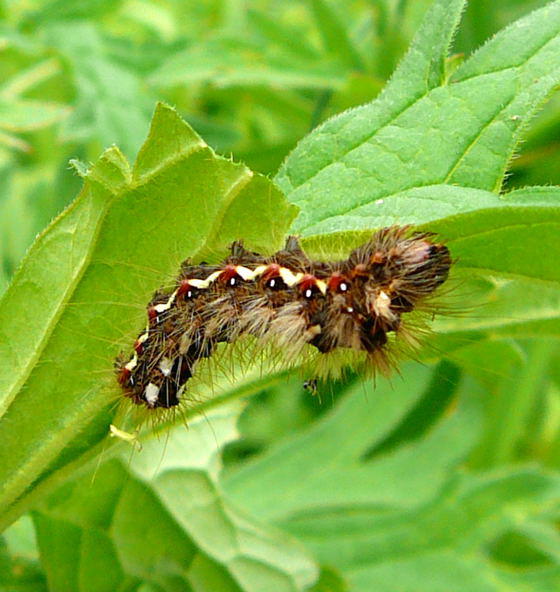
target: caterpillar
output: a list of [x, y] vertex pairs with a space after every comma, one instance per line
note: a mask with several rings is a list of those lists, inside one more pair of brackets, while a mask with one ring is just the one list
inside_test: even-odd
[[312, 347], [322, 355], [342, 348], [362, 352], [374, 367], [389, 366], [390, 338], [411, 342], [407, 319], [411, 312], [425, 309], [437, 288], [447, 279], [452, 262], [448, 248], [444, 244], [435, 242], [433, 234], [414, 231], [408, 226], [392, 226], [378, 230], [368, 242], [352, 251], [347, 259], [333, 262], [313, 261], [302, 250], [296, 237], [289, 236], [283, 249], [268, 257], [246, 250], [240, 241], [231, 244], [230, 255], [219, 265], [183, 263], [174, 286], [168, 290], [157, 290], [147, 307], [147, 325], [137, 338], [131, 356], [120, 355], [115, 362], [118, 381], [125, 395], [135, 403], [150, 408], [172, 408], [178, 404], [198, 361], [211, 356], [219, 343], [232, 343], [246, 335], [252, 335], [261, 346], [271, 345], [289, 353], [289, 359], [295, 359], [305, 348]]

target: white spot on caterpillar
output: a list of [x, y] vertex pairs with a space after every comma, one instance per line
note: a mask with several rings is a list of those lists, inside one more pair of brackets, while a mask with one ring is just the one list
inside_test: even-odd
[[305, 294], [304, 294], [307, 299], [311, 298], [313, 293], [312, 289], [309, 288], [305, 290]]
[[193, 287], [199, 289], [204, 289], [208, 287], [208, 284], [206, 280], [198, 279], [187, 279], [186, 281]]
[[207, 287], [217, 279], [224, 272], [221, 270], [219, 270], [213, 273], [204, 280], [207, 284], [203, 287]]
[[150, 382], [147, 386], [144, 392], [144, 397], [149, 406], [153, 407], [157, 401], [160, 388], [156, 385]]
[[206, 279], [187, 279], [188, 283], [193, 287], [200, 289], [207, 289], [223, 272], [222, 270], [218, 270], [209, 275]]
[[129, 370], [127, 371], [132, 371], [136, 366], [138, 362], [138, 357], [136, 353], [134, 353], [134, 354], [130, 361], [125, 365], [125, 369]]
[[255, 275], [254, 276], [254, 271], [246, 267], [242, 266], [235, 266], [234, 268], [236, 273], [245, 281], [249, 281], [254, 279]]
[[290, 269], [284, 267], [280, 267], [279, 272], [280, 276], [284, 282], [288, 287], [293, 287], [303, 279], [304, 275], [305, 274], [299, 273], [294, 274]]
[[257, 267], [252, 271], [252, 278], [250, 279], [254, 279], [260, 276], [267, 270], [269, 266], [265, 265], [261, 265]]
[[173, 360], [169, 358], [165, 357], [164, 357], [159, 364], [159, 368], [163, 375], [167, 377], [171, 374], [171, 372], [173, 364]]
[[342, 292], [346, 292], [348, 290], [348, 286], [345, 282], [341, 282], [339, 286], [340, 291]]
[[149, 336], [149, 332], [147, 330], [146, 332], [139, 336], [137, 340], [137, 343], [142, 344], [148, 340]]
[[389, 320], [393, 320], [396, 318], [390, 307], [391, 301], [390, 297], [383, 291], [380, 291], [376, 297], [374, 303], [374, 311], [377, 315]]
[[321, 280], [316, 279], [315, 284], [319, 289], [323, 295], [325, 295], [327, 291], [327, 283]]
[[154, 309], [157, 313], [161, 313], [166, 311], [170, 309], [176, 297], [178, 290], [177, 288], [172, 294], [169, 298], [166, 303], [162, 303], [157, 305], [153, 307]]

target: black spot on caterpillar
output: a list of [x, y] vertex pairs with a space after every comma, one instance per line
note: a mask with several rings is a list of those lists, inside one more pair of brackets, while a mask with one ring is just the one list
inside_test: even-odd
[[150, 408], [170, 408], [179, 404], [181, 395], [199, 360], [211, 356], [218, 343], [233, 343], [244, 335], [253, 335], [262, 346], [270, 344], [287, 351], [291, 360], [305, 348], [311, 346], [323, 355], [341, 348], [363, 352], [373, 367], [385, 371], [390, 365], [390, 337], [409, 343], [414, 341], [407, 324], [408, 313], [424, 309], [435, 291], [447, 278], [452, 262], [446, 245], [434, 242], [432, 234], [411, 231], [410, 227], [393, 226], [377, 231], [367, 243], [354, 250], [347, 259], [333, 262], [312, 261], [304, 254], [295, 236], [288, 237], [284, 249], [268, 257], [245, 250], [241, 242], [232, 243], [230, 256], [220, 265], [192, 264], [184, 261], [173, 289], [157, 291], [147, 307], [147, 325], [135, 342], [133, 357], [118, 356], [116, 363], [118, 380], [126, 396], [135, 403]]

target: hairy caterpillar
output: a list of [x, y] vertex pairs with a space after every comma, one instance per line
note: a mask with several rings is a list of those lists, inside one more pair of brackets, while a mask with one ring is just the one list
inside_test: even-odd
[[411, 336], [407, 331], [407, 315], [425, 305], [438, 287], [446, 280], [452, 262], [446, 245], [435, 243], [429, 233], [414, 232], [408, 227], [393, 226], [377, 231], [367, 243], [354, 250], [346, 260], [331, 262], [311, 261], [301, 249], [295, 236], [288, 238], [284, 249], [268, 257], [245, 250], [240, 242], [233, 243], [229, 257], [220, 265], [192, 265], [187, 261], [183, 263], [174, 288], [157, 291], [147, 308], [147, 325], [136, 340], [132, 357], [118, 357], [116, 363], [118, 380], [124, 392], [134, 403], [151, 408], [170, 408], [179, 404], [181, 392], [194, 372], [197, 361], [210, 356], [219, 342], [232, 343], [244, 335], [253, 335], [261, 345], [271, 344], [288, 352], [290, 360], [310, 345], [323, 354], [342, 348], [363, 352], [372, 365], [382, 369], [388, 365], [389, 333], [405, 341]]

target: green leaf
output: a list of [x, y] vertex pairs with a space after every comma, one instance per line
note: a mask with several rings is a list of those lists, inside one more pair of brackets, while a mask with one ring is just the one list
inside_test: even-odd
[[0, 128], [9, 132], [27, 132], [43, 128], [61, 120], [68, 116], [70, 111], [68, 107], [29, 99], [8, 100], [0, 97]]
[[3, 298], [0, 309], [0, 408], [5, 417], [0, 424], [0, 508], [4, 511], [42, 478], [81, 454], [106, 435], [110, 418], [107, 412], [120, 395], [112, 372], [113, 357], [122, 349], [127, 350], [144, 321], [146, 303], [154, 289], [174, 276], [182, 260], [189, 256], [220, 258], [229, 242], [243, 235], [249, 248], [265, 252], [279, 248], [294, 211], [265, 177], [256, 175], [243, 166], [216, 156], [171, 108], [159, 104], [147, 139], [132, 170], [116, 147], [108, 150], [86, 174], [84, 188], [78, 198], [36, 241]]
[[[556, 257], [557, 239], [560, 221], [560, 188], [548, 188], [544, 187], [519, 190], [499, 198], [498, 207], [490, 207], [471, 212], [466, 211], [461, 217], [443, 219], [429, 226], [435, 231], [448, 238], [452, 249], [461, 260], [460, 265], [465, 270], [476, 270], [525, 279], [536, 279], [559, 283], [560, 274], [551, 261]], [[526, 253], [540, 253], [545, 244], [547, 248], [547, 257], [537, 258], [526, 257]], [[523, 242], [518, 240], [520, 230], [523, 234]], [[493, 249], [487, 248], [490, 243]]]
[[[351, 589], [357, 592], [428, 592], [453, 590], [463, 592], [500, 592], [504, 590], [526, 590], [530, 592], [554, 592], [560, 584], [560, 539], [552, 523], [556, 515], [560, 483], [557, 476], [547, 475], [537, 470], [519, 470], [500, 475], [477, 478], [468, 476], [450, 483], [436, 499], [415, 510], [381, 511], [377, 508], [342, 508], [303, 515], [284, 525], [304, 541], [321, 560], [337, 567], [349, 578]], [[507, 546], [512, 539], [517, 540], [517, 556], [512, 556]]]
[[[499, 190], [509, 160], [523, 127], [536, 109], [560, 81], [557, 56], [560, 49], [560, 2], [554, 2], [503, 31], [460, 67], [448, 84], [444, 78], [447, 51], [463, 2], [437, 0], [430, 10], [410, 50], [381, 96], [371, 103], [333, 118], [307, 136], [289, 156], [275, 179], [291, 201], [301, 207], [301, 213], [292, 227], [293, 231], [308, 234], [326, 229], [313, 227], [320, 223], [333, 229], [341, 216], [419, 187], [447, 183], [489, 190]], [[393, 213], [404, 223], [410, 221], [395, 209]]]
[[72, 141], [97, 140], [98, 150], [116, 143], [129, 158], [135, 154], [142, 142], [144, 131], [148, 123], [152, 100], [145, 94], [140, 80], [133, 71], [105, 57], [107, 51], [101, 36], [93, 25], [85, 22], [74, 22], [71, 26], [54, 23], [45, 28], [48, 39], [54, 48], [58, 48], [61, 54], [71, 66], [77, 93], [77, 98], [74, 112], [66, 119], [61, 127], [61, 136], [64, 141]]
[[560, 301], [557, 287], [534, 281], [505, 281], [498, 280], [488, 288], [474, 290], [476, 282], [468, 284], [465, 278], [465, 288], [459, 301], [463, 304], [458, 306], [458, 312], [464, 311], [460, 316], [441, 318], [435, 322], [434, 327], [437, 333], [445, 333], [449, 336], [460, 333], [487, 334], [491, 337], [543, 337], [547, 335], [560, 336]]
[[236, 410], [226, 408], [190, 423], [188, 432], [182, 425], [167, 434], [164, 454], [159, 442], [152, 439], [127, 467], [127, 461], [114, 460], [104, 464], [93, 476], [87, 475], [77, 482], [64, 486], [35, 513], [40, 547], [51, 590], [67, 590], [69, 581], [75, 591], [124, 590], [134, 582], [142, 581], [163, 590], [232, 591], [270, 590], [291, 592], [302, 591], [315, 582], [318, 576], [317, 569], [305, 550], [292, 539], [270, 527], [263, 526], [236, 511], [223, 497], [216, 480], [220, 447], [235, 436]]
[[46, 592], [47, 588], [45, 578], [38, 561], [38, 555], [34, 529], [30, 518], [25, 516], [9, 528], [0, 539], [0, 592]]
[[63, 0], [52, 0], [45, 3], [35, 12], [31, 15], [30, 20], [42, 23], [50, 21], [78, 20], [88, 18], [97, 18], [105, 16], [109, 13], [117, 10], [122, 3], [120, 0], [85, 0], [77, 4], [69, 4]]
[[548, 367], [557, 345], [541, 338], [528, 346], [526, 363], [519, 368], [511, 368], [506, 378], [498, 382], [498, 386], [489, 405], [487, 428], [480, 445], [480, 450], [476, 457], [476, 466], [491, 467], [506, 464], [516, 460], [520, 444], [540, 402], [539, 395], [546, 381]]
[[342, 15], [338, 14], [334, 6], [330, 4], [329, 0], [312, 0], [312, 6], [314, 14], [323, 42], [329, 53], [339, 56], [345, 63], [347, 67], [362, 71], [365, 66], [361, 57], [355, 46], [349, 33], [343, 22]]
[[150, 78], [151, 83], [158, 86], [191, 85], [200, 82], [210, 82], [219, 87], [274, 85], [285, 88], [326, 89], [340, 88], [344, 80], [344, 72], [332, 58], [327, 57], [321, 60], [305, 58], [294, 59], [291, 55], [269, 55], [257, 44], [245, 39], [233, 39], [225, 37], [214, 39], [206, 43], [189, 48], [170, 57]]
[[437, 383], [429, 384], [430, 372], [418, 366], [409, 366], [393, 384], [385, 380], [376, 382], [360, 382], [323, 418], [301, 433], [279, 444], [226, 478], [225, 486], [229, 498], [259, 518], [282, 522], [302, 512], [322, 508], [346, 506], [359, 507], [365, 504], [393, 507], [417, 505], [435, 494], [450, 471], [472, 446], [478, 433], [479, 415], [471, 400], [463, 400], [461, 406], [444, 421], [438, 421], [427, 436], [411, 446], [399, 444], [368, 461], [368, 452], [382, 445], [423, 399], [434, 397]]
[[247, 14], [248, 20], [254, 28], [257, 35], [262, 38], [262, 43], [275, 44], [281, 47], [283, 51], [299, 59], [303, 57], [310, 59], [316, 59], [320, 58], [320, 53], [314, 48], [309, 39], [305, 36], [294, 35], [293, 28], [279, 22], [265, 12], [249, 8]]

